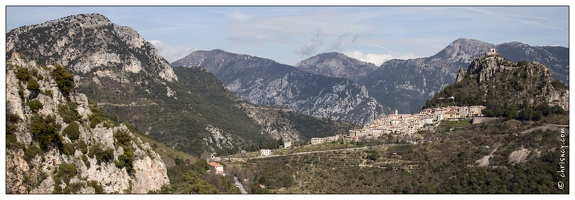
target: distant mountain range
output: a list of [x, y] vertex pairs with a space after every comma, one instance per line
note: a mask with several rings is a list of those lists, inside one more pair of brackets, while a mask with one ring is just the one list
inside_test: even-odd
[[[569, 65], [568, 48], [547, 46], [543, 47], [535, 47], [517, 42], [513, 42], [496, 45], [472, 39], [461, 38], [456, 40], [435, 55], [430, 57], [403, 60], [395, 59], [387, 61], [378, 67], [370, 63], [363, 62], [339, 53], [332, 52], [319, 54], [299, 62], [294, 67], [283, 65], [271, 60], [245, 55], [234, 54], [219, 50], [195, 52], [171, 64], [175, 66], [199, 66], [207, 68], [226, 84], [226, 87], [252, 103], [263, 105], [278, 105], [316, 116], [349, 121], [360, 124], [364, 124], [374, 116], [382, 116], [380, 106], [386, 114], [393, 109], [397, 109], [401, 113], [417, 112], [424, 105], [425, 101], [448, 85], [454, 83], [457, 72], [462, 68], [466, 69], [471, 63], [473, 59], [482, 55], [491, 49], [495, 49], [501, 55], [512, 61], [535, 61], [549, 67], [554, 78], [568, 85], [568, 77]], [[336, 82], [345, 85], [351, 84], [353, 88], [366, 88], [365, 100], [350, 101], [350, 99], [339, 94], [338, 98], [325, 99], [326, 92], [325, 88]], [[379, 110], [375, 112], [360, 114], [351, 109], [351, 105], [362, 105], [362, 102], [370, 102]], [[340, 78], [350, 80], [347, 82], [335, 81], [331, 78]], [[360, 106], [359, 110], [364, 112], [366, 107]], [[349, 109], [341, 109], [341, 103]], [[306, 73], [327, 77], [321, 78]], [[322, 82], [313, 82], [309, 80], [320, 80]], [[326, 107], [330, 107], [331, 111], [325, 111]], [[304, 102], [313, 102], [313, 106]], [[334, 100], [342, 102], [334, 104]], [[352, 97], [357, 93], [351, 92]], [[317, 98], [322, 99], [319, 103]]]
[[[280, 106], [318, 117], [347, 121], [362, 125], [366, 124], [377, 118], [384, 116], [385, 107], [380, 104], [368, 94], [367, 88], [349, 79], [324, 76], [307, 72], [291, 66], [278, 63], [272, 60], [247, 55], [243, 55], [226, 52], [222, 50], [213, 50], [211, 51], [196, 51], [183, 58], [172, 63], [172, 66], [195, 67], [204, 67], [221, 80], [230, 91], [234, 92], [251, 103], [267, 106]], [[360, 63], [355, 60], [341, 55], [335, 56]], [[341, 68], [341, 61], [335, 68]]]

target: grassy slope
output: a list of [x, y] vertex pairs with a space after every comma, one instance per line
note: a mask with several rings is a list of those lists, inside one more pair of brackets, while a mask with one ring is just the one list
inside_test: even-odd
[[[556, 186], [558, 179], [568, 184], [568, 179], [562, 179], [556, 172], [559, 166], [560, 130], [538, 130], [522, 133], [523, 131], [543, 125], [539, 123], [510, 121], [487, 124], [461, 126], [451, 132], [426, 133], [425, 137], [438, 139], [434, 142], [414, 145], [407, 145], [351, 151], [345, 151], [251, 160], [243, 168], [253, 172], [255, 183], [260, 183], [262, 178], [267, 188], [279, 193], [448, 193], [569, 193], [568, 189], [560, 190]], [[510, 153], [523, 147], [531, 151], [528, 155], [526, 163], [512, 164], [508, 161]], [[482, 158], [494, 152], [489, 160], [489, 167], [476, 167], [475, 161]]]

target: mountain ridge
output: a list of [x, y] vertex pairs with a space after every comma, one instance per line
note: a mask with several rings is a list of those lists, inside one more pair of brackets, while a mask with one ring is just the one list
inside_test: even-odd
[[195, 67], [200, 66], [206, 68], [222, 81], [227, 88], [252, 103], [265, 106], [272, 106], [277, 105], [318, 117], [348, 121], [358, 124], [365, 124], [379, 116], [384, 115], [384, 106], [380, 105], [376, 100], [370, 97], [366, 89], [355, 82], [342, 78], [331, 78], [302, 71], [292, 66], [280, 64], [270, 59], [231, 53], [220, 50], [196, 51], [181, 59], [172, 63], [173, 66]]
[[343, 54], [335, 52], [330, 52], [326, 53], [321, 53], [301, 61], [297, 63], [294, 67], [310, 73], [321, 75], [329, 77], [345, 78], [354, 81], [356, 81], [376, 70], [377, 66], [371, 63], [366, 62], [358, 60], [354, 58], [349, 57]]

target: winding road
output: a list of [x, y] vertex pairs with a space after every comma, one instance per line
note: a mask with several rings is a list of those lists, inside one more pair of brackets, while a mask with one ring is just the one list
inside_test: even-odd
[[241, 191], [242, 194], [247, 194], [247, 193], [245, 189], [241, 183], [235, 175], [234, 178], [234, 179], [236, 187], [238, 187]]

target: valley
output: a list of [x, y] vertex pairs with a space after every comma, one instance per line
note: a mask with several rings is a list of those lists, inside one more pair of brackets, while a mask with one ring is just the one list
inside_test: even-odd
[[291, 194], [569, 194], [569, 189], [557, 188], [558, 182], [568, 184], [569, 170], [556, 173], [568, 166], [563, 148], [569, 145], [569, 124], [568, 47], [535, 46], [514, 42], [495, 45], [472, 39], [459, 38], [433, 56], [413, 59], [392, 59], [378, 66], [349, 57], [337, 52], [321, 53], [290, 66], [265, 58], [228, 52], [220, 49], [195, 51], [172, 63], [159, 55], [155, 46], [130, 27], [115, 24], [103, 15], [94, 13], [68, 16], [39, 24], [19, 27], [8, 32], [6, 38], [6, 192], [12, 194], [128, 194], [256, 194], [260, 193]]

